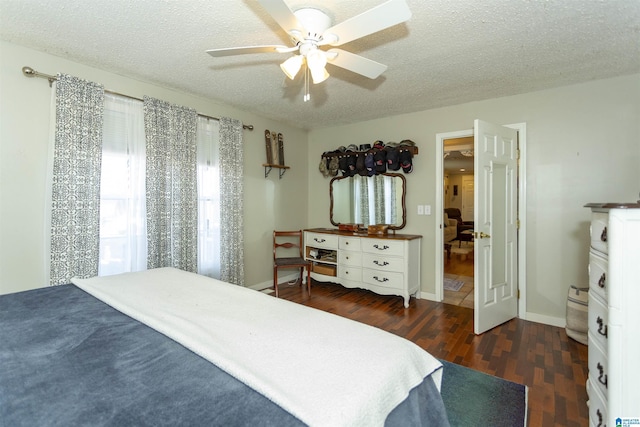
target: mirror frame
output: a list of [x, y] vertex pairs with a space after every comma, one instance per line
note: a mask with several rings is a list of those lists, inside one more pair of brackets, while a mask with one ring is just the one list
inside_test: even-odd
[[[402, 183], [402, 195], [401, 199], [402, 215], [402, 223], [399, 225], [388, 225], [388, 229], [393, 230], [400, 230], [406, 226], [406, 179], [403, 174], [395, 173], [383, 173], [378, 175], [393, 177], [397, 177], [401, 179]], [[331, 224], [337, 227], [341, 223], [336, 223], [333, 218], [333, 209], [334, 205], [333, 190], [333, 185], [334, 181], [351, 178], [351, 176], [339, 176], [331, 179], [330, 184], [330, 220]]]

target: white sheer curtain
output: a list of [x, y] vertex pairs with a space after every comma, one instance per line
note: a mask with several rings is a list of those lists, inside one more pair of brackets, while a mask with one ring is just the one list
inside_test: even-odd
[[147, 245], [145, 187], [145, 144], [143, 106], [140, 101], [105, 93], [105, 103], [103, 133], [103, 148], [100, 202], [100, 254], [99, 275], [108, 275], [126, 272], [145, 270], [147, 265]]
[[[103, 159], [101, 183], [100, 236], [100, 253], [99, 276], [147, 269], [147, 226], [146, 203], [146, 144], [142, 101], [105, 93], [105, 114], [103, 132]], [[198, 273], [220, 278], [220, 188], [219, 165], [219, 122], [198, 116], [197, 125], [198, 186]]]
[[198, 117], [197, 125], [198, 189], [198, 273], [212, 277], [220, 278], [220, 185], [219, 162], [219, 122], [203, 117]]

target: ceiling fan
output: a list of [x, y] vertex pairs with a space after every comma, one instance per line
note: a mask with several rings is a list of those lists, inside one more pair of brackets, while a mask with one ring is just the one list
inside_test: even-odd
[[[305, 63], [305, 102], [310, 99], [308, 87], [309, 73], [314, 84], [324, 82], [330, 76], [325, 67], [327, 63], [334, 65], [373, 79], [378, 78], [388, 66], [335, 47], [382, 30], [406, 21], [412, 16], [405, 0], [391, 0], [333, 26], [330, 17], [319, 9], [308, 7], [292, 11], [283, 0], [257, 0], [261, 5], [288, 34], [294, 46], [274, 45], [265, 45], [212, 49], [207, 51], [212, 57], [220, 57], [244, 54], [261, 53], [295, 53], [280, 65], [282, 70], [289, 78], [293, 80]], [[330, 46], [329, 50], [324, 50], [325, 46]]]

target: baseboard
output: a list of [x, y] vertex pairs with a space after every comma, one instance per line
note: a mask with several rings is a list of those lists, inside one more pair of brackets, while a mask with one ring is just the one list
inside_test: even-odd
[[[534, 313], [530, 312], [526, 312], [525, 315], [527, 317], [519, 317], [525, 320], [543, 324], [562, 328], [566, 328], [566, 318], [561, 318]], [[441, 302], [436, 300], [436, 296], [434, 293], [426, 292], [420, 292], [420, 298], [436, 302]]]
[[434, 293], [426, 292], [422, 292], [421, 290], [420, 295], [420, 299], [424, 299], [436, 302], [440, 302], [441, 301], [437, 301], [436, 296]]
[[566, 327], [566, 318], [561, 318], [534, 313], [530, 312], [526, 312], [525, 320], [534, 322], [562, 328]]

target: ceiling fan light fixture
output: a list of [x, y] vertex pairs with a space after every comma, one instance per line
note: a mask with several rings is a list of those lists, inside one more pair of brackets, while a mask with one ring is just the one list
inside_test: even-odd
[[286, 76], [293, 80], [299, 71], [303, 63], [304, 57], [300, 55], [294, 55], [279, 65]]
[[312, 79], [314, 84], [318, 84], [321, 83], [327, 79], [330, 75], [323, 66], [321, 69], [310, 69]]
[[326, 71], [325, 67], [327, 63], [327, 59], [325, 53], [316, 48], [309, 51], [306, 56], [307, 65], [310, 71], [314, 84], [320, 83], [324, 81], [329, 77], [329, 73]]

